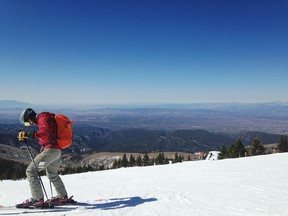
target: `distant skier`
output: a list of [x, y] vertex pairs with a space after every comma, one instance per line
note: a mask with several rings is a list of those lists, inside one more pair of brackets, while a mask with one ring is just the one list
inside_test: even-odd
[[[18, 138], [20, 141], [28, 139], [38, 139], [41, 146], [42, 146], [41, 153], [34, 157], [35, 165], [32, 161], [26, 170], [26, 175], [29, 182], [32, 198], [26, 200], [22, 203], [16, 205], [17, 208], [28, 208], [32, 207], [39, 208], [43, 207], [46, 204], [44, 200], [44, 196], [39, 177], [37, 171], [45, 170], [48, 178], [53, 184], [57, 192], [57, 196], [48, 201], [52, 204], [64, 204], [69, 201], [65, 187], [58, 173], [59, 169], [60, 160], [62, 152], [61, 148], [57, 144], [57, 127], [56, 122], [54, 118], [55, 114], [50, 112], [44, 112], [37, 114], [32, 108], [27, 108], [21, 113], [20, 118], [20, 122], [26, 126], [37, 125], [38, 127], [38, 131], [27, 131], [29, 132], [19, 131]], [[35, 164], [37, 168], [36, 170]]]

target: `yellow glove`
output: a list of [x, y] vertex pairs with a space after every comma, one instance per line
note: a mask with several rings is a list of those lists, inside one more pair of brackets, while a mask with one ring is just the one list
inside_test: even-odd
[[18, 134], [17, 139], [18, 137], [19, 141], [22, 141], [27, 139], [28, 137], [26, 132], [22, 131], [21, 130]]

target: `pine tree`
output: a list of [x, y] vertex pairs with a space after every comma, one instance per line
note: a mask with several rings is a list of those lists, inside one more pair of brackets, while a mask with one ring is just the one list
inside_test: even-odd
[[161, 164], [165, 164], [166, 162], [165, 161], [166, 159], [164, 153], [162, 151], [161, 156]]
[[230, 155], [229, 153], [230, 156], [228, 157], [233, 158], [237, 158], [238, 156], [237, 150], [235, 145], [233, 144], [232, 144], [229, 149], [229, 150]]
[[159, 154], [156, 158], [155, 163], [158, 164], [164, 164], [165, 162], [165, 157], [164, 153], [159, 153]]
[[261, 155], [265, 153], [265, 149], [264, 145], [261, 144], [261, 140], [260, 139], [256, 137], [254, 140], [253, 144], [250, 150], [252, 156], [257, 155]]
[[240, 139], [238, 139], [236, 143], [236, 151], [238, 155], [238, 157], [244, 157], [245, 155], [245, 147]]
[[174, 161], [176, 164], [178, 162], [179, 158], [177, 151], [175, 154]]
[[180, 153], [179, 157], [178, 162], [182, 163], [184, 160], [183, 154], [182, 156]]
[[115, 159], [112, 166], [112, 169], [114, 169], [118, 168], [118, 164], [117, 159]]
[[117, 167], [120, 168], [121, 168], [122, 164], [121, 166], [121, 161], [122, 161], [120, 157], [117, 161]]
[[136, 160], [137, 167], [138, 166], [142, 166], [142, 159], [140, 155], [139, 154]]
[[135, 167], [136, 161], [135, 157], [131, 154], [129, 160], [129, 164], [132, 168], [134, 165]]
[[102, 164], [99, 168], [99, 171], [101, 171], [105, 170], [105, 166], [103, 165]]
[[148, 166], [149, 164], [149, 160], [150, 160], [148, 155], [146, 152], [143, 158], [143, 164], [144, 166]]
[[128, 167], [129, 162], [128, 161], [126, 154], [124, 154], [121, 161], [121, 166], [124, 167]]
[[75, 171], [77, 173], [81, 173], [83, 169], [83, 167], [79, 166], [78, 166]]
[[165, 156], [164, 164], [169, 164], [169, 159], [166, 157]]
[[227, 149], [226, 145], [222, 145], [218, 158], [219, 159], [226, 159], [227, 157], [227, 153], [228, 155], [227, 150]]
[[282, 135], [279, 142], [278, 147], [279, 152], [288, 152], [288, 144], [287, 137], [286, 135]]

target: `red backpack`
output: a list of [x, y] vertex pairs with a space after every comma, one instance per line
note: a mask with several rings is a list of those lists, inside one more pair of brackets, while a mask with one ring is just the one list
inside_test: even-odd
[[57, 141], [59, 146], [63, 149], [67, 148], [72, 145], [72, 140], [73, 136], [72, 125], [74, 122], [74, 120], [69, 120], [69, 118], [67, 116], [60, 114], [56, 115], [55, 114], [55, 118], [57, 126]]

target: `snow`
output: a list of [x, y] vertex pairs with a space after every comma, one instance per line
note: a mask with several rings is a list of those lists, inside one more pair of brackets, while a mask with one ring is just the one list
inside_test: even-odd
[[206, 159], [207, 160], [218, 160], [218, 155], [221, 153], [218, 151], [210, 151], [207, 156]]
[[[90, 215], [113, 216], [173, 216], [177, 215], [182, 216], [200, 215], [209, 216], [286, 216], [288, 211], [288, 153], [275, 154], [235, 159], [193, 161], [173, 164], [145, 167], [124, 168], [105, 171], [92, 172], [61, 176], [68, 191], [81, 204], [73, 206], [64, 206], [64, 211], [47, 211], [33, 210], [25, 212], [25, 215]], [[28, 182], [24, 180], [15, 181], [5, 180], [0, 183], [0, 206], [12, 206], [30, 197]], [[0, 215], [12, 215], [20, 213], [18, 209], [0, 209]], [[44, 175], [43, 181], [50, 196], [49, 182]]]

